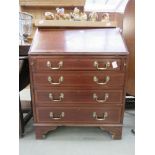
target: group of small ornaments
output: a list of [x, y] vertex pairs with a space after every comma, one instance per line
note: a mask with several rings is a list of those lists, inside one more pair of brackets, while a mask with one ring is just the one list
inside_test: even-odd
[[[92, 12], [88, 15], [84, 12], [80, 12], [80, 11], [76, 6], [73, 11], [74, 12], [69, 13], [65, 13], [65, 12], [64, 8], [56, 8], [56, 12], [55, 14], [51, 12], [45, 12], [45, 19], [48, 20], [61, 20], [76, 21], [98, 21], [99, 19], [98, 14], [96, 12]], [[109, 14], [107, 13], [103, 13], [101, 17], [101, 20], [99, 21], [104, 22], [109, 22]]]

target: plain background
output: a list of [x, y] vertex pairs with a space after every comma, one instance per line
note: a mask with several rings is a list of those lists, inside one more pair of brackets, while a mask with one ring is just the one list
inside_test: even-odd
[[[154, 144], [155, 136], [155, 16], [155, 5], [153, 0], [141, 1], [143, 0], [136, 0], [136, 65], [136, 137], [136, 147], [135, 154], [138, 155], [154, 155], [155, 153], [155, 142]], [[2, 0], [0, 6], [0, 70], [0, 108], [0, 137], [1, 145], [0, 154], [8, 155], [12, 154], [19, 155], [19, 146], [18, 115], [19, 111], [18, 107], [19, 97], [18, 91], [19, 83], [19, 75], [18, 48], [18, 33], [18, 16], [19, 4], [18, 0]]]

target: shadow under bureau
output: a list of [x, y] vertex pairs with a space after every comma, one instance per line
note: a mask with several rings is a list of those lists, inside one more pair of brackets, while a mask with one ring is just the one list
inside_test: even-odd
[[56, 129], [59, 126], [95, 126], [107, 131], [112, 134], [112, 139], [121, 139], [124, 113], [125, 89], [126, 73], [128, 54], [126, 47], [120, 32], [116, 28], [100, 29], [49, 29], [38, 29], [35, 34], [34, 39], [29, 54], [30, 75], [31, 83], [31, 89], [33, 108], [34, 122], [36, 137], [37, 139], [41, 139], [48, 131]]

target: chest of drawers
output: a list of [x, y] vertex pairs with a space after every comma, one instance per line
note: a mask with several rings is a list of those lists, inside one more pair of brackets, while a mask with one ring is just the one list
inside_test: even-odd
[[123, 122], [125, 94], [125, 86], [126, 72], [128, 53], [120, 33], [118, 30], [113, 28], [114, 29], [45, 29], [38, 29], [35, 34], [34, 40], [29, 53], [30, 75], [31, 79], [31, 89], [33, 108], [34, 122], [36, 137], [37, 139], [41, 139], [48, 131], [56, 129], [59, 126], [95, 126], [107, 131], [112, 134], [112, 139], [121, 139]]

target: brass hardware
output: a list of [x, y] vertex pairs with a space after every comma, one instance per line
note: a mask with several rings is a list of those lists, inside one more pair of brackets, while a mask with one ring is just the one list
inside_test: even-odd
[[100, 85], [105, 85], [106, 84], [110, 81], [110, 77], [108, 76], [105, 77], [105, 82], [97, 82], [99, 81], [97, 77], [95, 75], [93, 78], [94, 82], [95, 82]]
[[60, 93], [59, 99], [55, 99], [53, 98], [53, 94], [51, 93], [49, 93], [49, 98], [51, 101], [58, 102], [62, 101], [63, 97], [64, 99], [64, 94], [62, 93]]
[[98, 71], [99, 70], [105, 70], [109, 68], [110, 66], [110, 62], [108, 61], [105, 65], [105, 67], [101, 68], [100, 66], [99, 68], [99, 63], [96, 61], [94, 61], [94, 67], [96, 67]]
[[96, 95], [94, 92], [93, 97], [98, 103], [102, 103], [106, 102], [109, 97], [109, 95], [110, 94], [106, 93], [105, 94], [104, 100], [99, 100], [97, 95]]
[[93, 117], [97, 120], [101, 121], [105, 120], [108, 116], [108, 113], [106, 112], [104, 112], [102, 117], [98, 117], [96, 113], [97, 112], [93, 112]]
[[48, 67], [52, 70], [59, 70], [63, 65], [63, 61], [61, 61], [58, 63], [58, 67], [52, 67], [50, 60], [49, 62], [48, 60], [46, 64], [47, 66]]
[[64, 111], [63, 113], [62, 111], [61, 114], [60, 113], [58, 117], [55, 117], [53, 112], [50, 112], [49, 115], [49, 117], [53, 119], [54, 120], [58, 120], [62, 119], [65, 115]]
[[59, 82], [58, 83], [52, 82], [53, 80], [51, 76], [48, 76], [48, 82], [53, 85], [60, 85], [63, 81], [64, 80], [63, 76], [60, 76], [59, 78]]

